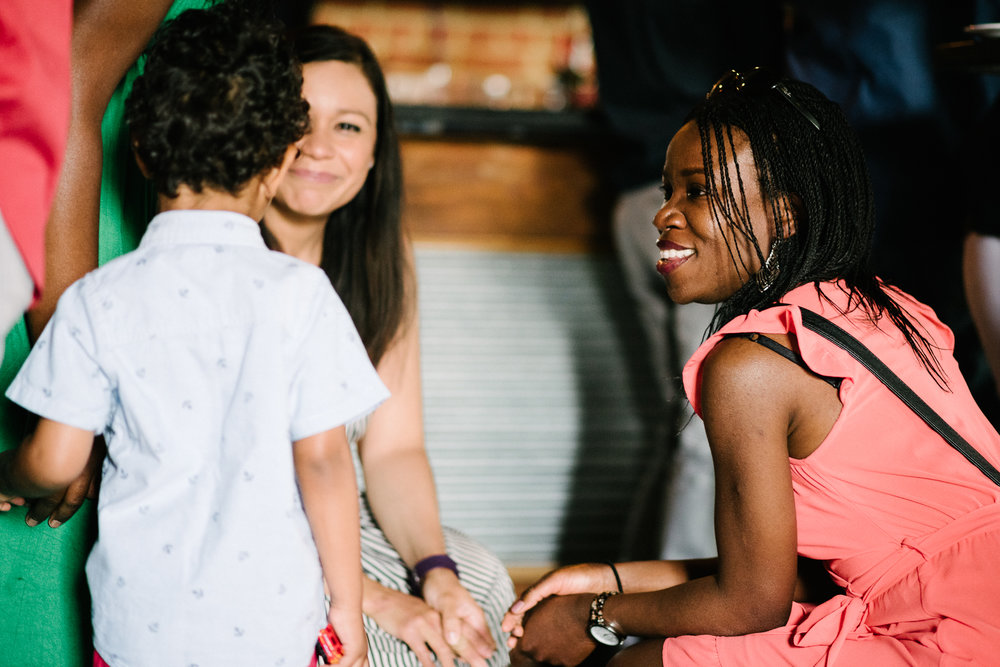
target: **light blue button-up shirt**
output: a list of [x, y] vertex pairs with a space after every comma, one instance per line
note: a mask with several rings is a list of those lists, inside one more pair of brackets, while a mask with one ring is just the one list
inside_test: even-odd
[[113, 261], [71, 285], [7, 395], [14, 401], [45, 418], [105, 434], [108, 446], [98, 510], [99, 537], [86, 566], [94, 603], [95, 648], [113, 665], [306, 665], [325, 616], [320, 566], [295, 481], [291, 443], [365, 415], [389, 395], [375, 373], [348, 313], [320, 269], [264, 247], [257, 223], [239, 214], [215, 211], [170, 211], [154, 217], [138, 249]]

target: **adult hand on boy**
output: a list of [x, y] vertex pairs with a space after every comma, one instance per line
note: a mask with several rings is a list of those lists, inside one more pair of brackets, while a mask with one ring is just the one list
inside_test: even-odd
[[9, 512], [15, 505], [20, 506], [25, 504], [25, 499], [15, 495], [6, 492], [9, 485], [8, 481], [9, 477], [8, 472], [11, 458], [13, 454], [12, 450], [0, 452], [0, 512]]
[[23, 506], [25, 503], [25, 499], [15, 496], [10, 496], [0, 493], [0, 512], [8, 512], [15, 506]]
[[29, 526], [35, 526], [47, 520], [50, 528], [57, 528], [74, 515], [82, 505], [85, 499], [97, 499], [104, 457], [106, 453], [106, 447], [103, 437], [96, 437], [86, 467], [79, 477], [66, 488], [47, 497], [31, 500], [25, 520]]

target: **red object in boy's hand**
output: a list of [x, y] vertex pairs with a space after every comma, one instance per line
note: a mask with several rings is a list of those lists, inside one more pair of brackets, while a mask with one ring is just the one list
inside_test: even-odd
[[319, 665], [333, 665], [339, 663], [344, 654], [343, 645], [336, 633], [331, 625], [327, 625], [320, 633], [316, 646], [316, 651]]

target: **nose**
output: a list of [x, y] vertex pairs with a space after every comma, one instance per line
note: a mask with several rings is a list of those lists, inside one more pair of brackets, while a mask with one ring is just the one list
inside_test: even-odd
[[321, 128], [313, 128], [302, 138], [299, 149], [303, 154], [316, 159], [324, 159], [332, 156], [335, 150], [335, 143], [333, 138], [330, 133], [325, 131]]
[[671, 200], [665, 200], [655, 215], [652, 222], [657, 231], [661, 234], [670, 229], [680, 228], [686, 225], [686, 219]]

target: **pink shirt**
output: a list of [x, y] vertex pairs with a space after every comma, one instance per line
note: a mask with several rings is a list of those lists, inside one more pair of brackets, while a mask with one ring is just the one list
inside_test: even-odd
[[35, 285], [36, 299], [41, 290], [44, 274], [44, 231], [66, 146], [70, 105], [70, 49], [72, 18], [72, 0], [5, 0], [0, 7], [0, 151], [0, 210]]

